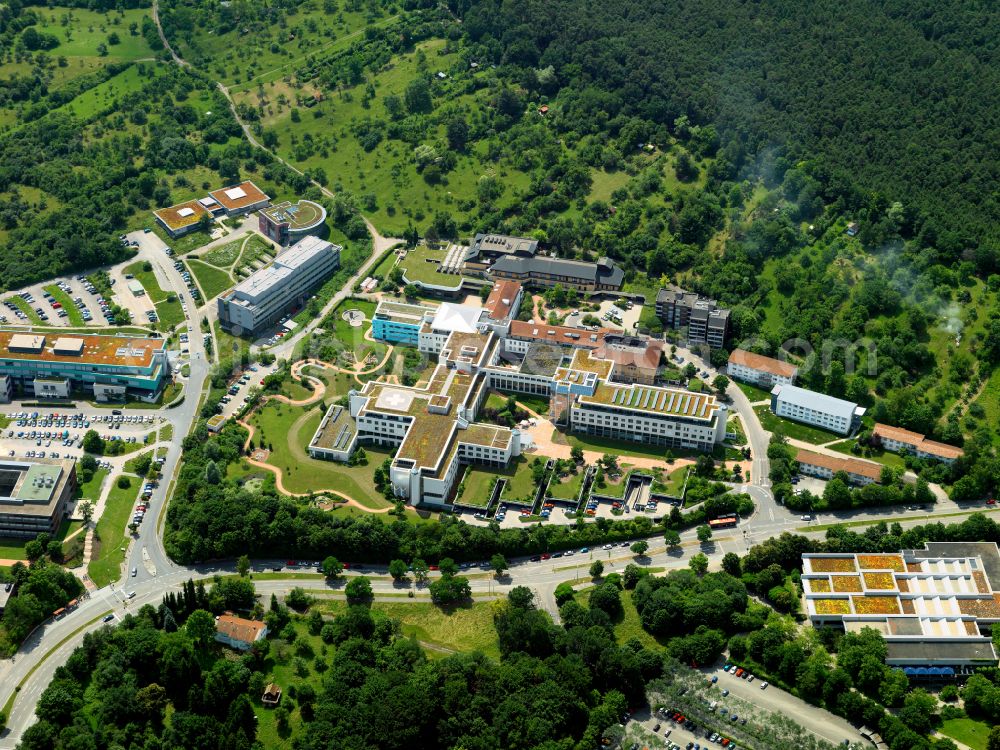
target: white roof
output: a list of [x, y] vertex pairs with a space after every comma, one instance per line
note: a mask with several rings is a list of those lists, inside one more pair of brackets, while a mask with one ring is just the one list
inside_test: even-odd
[[194, 214], [194, 209], [190, 207], [185, 207], [178, 210], [177, 214], [181, 217], [186, 217], [190, 216]]
[[340, 247], [309, 234], [283, 253], [279, 254], [272, 265], [264, 267], [242, 281], [234, 289], [234, 294], [239, 298], [255, 301], [281, 284], [299, 268], [312, 262], [316, 256], [336, 248], [339, 253]]
[[[780, 401], [850, 420], [858, 409], [858, 404], [795, 386], [784, 384], [773, 387], [772, 394], [776, 394]], [[864, 413], [863, 408], [860, 413]]]
[[231, 200], [237, 200], [246, 197], [246, 192], [242, 188], [237, 186], [238, 187], [231, 188], [224, 191], [227, 197]]
[[444, 302], [439, 307], [433, 319], [431, 326], [434, 330], [452, 332], [474, 333], [478, 331], [477, 325], [482, 311], [478, 308], [459, 304]]
[[215, 204], [218, 202], [210, 196], [199, 199], [199, 203], [203, 206], [207, 207]]

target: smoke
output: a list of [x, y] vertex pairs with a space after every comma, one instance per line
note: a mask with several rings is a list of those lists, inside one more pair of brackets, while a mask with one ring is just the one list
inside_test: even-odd
[[939, 325], [947, 332], [956, 336], [961, 336], [963, 325], [961, 318], [961, 308], [956, 302], [951, 301], [940, 310], [940, 318], [944, 321]]

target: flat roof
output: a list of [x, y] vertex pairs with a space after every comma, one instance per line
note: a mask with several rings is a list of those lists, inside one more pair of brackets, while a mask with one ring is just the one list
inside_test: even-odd
[[604, 336], [614, 332], [610, 329], [601, 328], [596, 331], [591, 331], [586, 329], [563, 326], [554, 326], [543, 323], [537, 323], [513, 320], [510, 325], [509, 337], [524, 340], [532, 340], [577, 347], [597, 348], [603, 344]]
[[66, 481], [72, 471], [75, 464], [74, 460], [33, 458], [20, 460], [16, 459], [0, 459], [0, 513], [32, 516], [51, 515], [61, 495]]
[[708, 422], [714, 418], [719, 408], [714, 395], [653, 386], [612, 384], [599, 382], [593, 396], [584, 395], [580, 397], [581, 404], [597, 404], [621, 410], [637, 411], [644, 414], [680, 417]]
[[914, 559], [932, 559], [941, 557], [956, 558], [979, 558], [983, 566], [983, 571], [986, 575], [992, 591], [1000, 593], [1000, 550], [996, 542], [925, 542], [925, 549], [907, 551], [903, 554], [911, 554]]
[[287, 224], [291, 231], [307, 231], [323, 224], [327, 215], [325, 208], [321, 205], [312, 201], [301, 199], [297, 202], [285, 201], [260, 209], [260, 213], [276, 224]]
[[776, 385], [772, 392], [777, 394], [779, 400], [787, 403], [845, 419], [850, 422], [859, 406], [855, 403], [788, 384]]
[[242, 281], [233, 288], [233, 294], [245, 299], [255, 299], [282, 284], [299, 268], [308, 263], [317, 255], [333, 250], [340, 251], [341, 247], [314, 236], [306, 236], [277, 256], [272, 264], [257, 271]]
[[211, 216], [210, 212], [205, 209], [200, 200], [194, 199], [165, 208], [154, 210], [153, 214], [172, 231], [198, 223], [202, 216]]
[[270, 198], [251, 181], [245, 181], [237, 185], [212, 191], [208, 194], [227, 210], [237, 210], [269, 199]]
[[83, 363], [98, 365], [114, 365], [134, 367], [147, 367], [151, 365], [154, 355], [165, 348], [164, 339], [138, 338], [101, 335], [85, 335], [78, 338], [83, 342], [82, 351], [72, 354], [59, 353], [54, 347], [45, 346], [45, 337], [41, 336], [43, 344], [39, 350], [30, 352], [11, 350], [12, 340], [25, 334], [15, 334], [8, 331], [0, 331], [0, 359], [33, 360], [48, 362]]
[[320, 428], [315, 435], [311, 445], [332, 450], [346, 450], [350, 445], [357, 431], [355, 421], [351, 418], [349, 409], [334, 404], [330, 407], [325, 416]]
[[436, 331], [441, 331], [465, 333], [478, 333], [478, 323], [482, 313], [482, 308], [447, 302], [442, 302], [438, 308], [430, 325]]
[[611, 261], [603, 258], [593, 262], [535, 256], [529, 257], [506, 255], [497, 259], [490, 268], [491, 272], [498, 271], [516, 274], [545, 274], [583, 280], [588, 283], [609, 285], [619, 287], [624, 280], [624, 271]]
[[737, 348], [733, 350], [728, 360], [729, 364], [735, 364], [774, 375], [788, 377], [794, 377], [799, 369], [791, 363]]
[[907, 641], [891, 640], [887, 641], [887, 661], [893, 662], [904, 661], [933, 663], [938, 662], [967, 661], [997, 661], [997, 654], [991, 642], [985, 638], [981, 640], [947, 641], [935, 640], [919, 640]]
[[557, 380], [567, 379], [574, 372], [585, 372], [593, 373], [603, 379], [607, 379], [610, 375], [614, 362], [610, 360], [599, 358], [595, 358], [590, 350], [578, 349], [573, 352], [571, 361], [568, 365], [557, 369], [555, 375]]
[[836, 472], [841, 471], [870, 478], [877, 482], [881, 477], [882, 466], [879, 464], [845, 456], [839, 457], [799, 448], [795, 457], [799, 463], [817, 466]]

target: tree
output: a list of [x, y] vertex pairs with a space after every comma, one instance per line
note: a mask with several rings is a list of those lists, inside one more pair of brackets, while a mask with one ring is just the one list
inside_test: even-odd
[[293, 587], [286, 597], [286, 602], [289, 607], [299, 612], [303, 612], [309, 607], [312, 602], [312, 597], [307, 594], [303, 588], [299, 587]]
[[623, 613], [619, 587], [610, 582], [606, 582], [596, 588], [591, 592], [589, 600], [589, 606], [603, 611], [613, 619], [619, 618]]
[[189, 615], [185, 624], [185, 630], [193, 642], [199, 645], [206, 646], [214, 637], [216, 629], [214, 616], [208, 611], [201, 609], [196, 609]]
[[237, 565], [237, 570], [240, 577], [246, 577], [249, 573], [251, 566], [249, 557], [246, 555], [242, 555], [238, 558]]
[[555, 599], [558, 607], [560, 607], [567, 602], [573, 600], [575, 593], [572, 584], [564, 581], [557, 586], [554, 593]]
[[85, 452], [98, 455], [103, 455], [105, 445], [104, 441], [95, 430], [91, 429], [84, 434], [82, 443], [82, 447]]
[[647, 551], [648, 551], [649, 545], [646, 540], [638, 540], [630, 546], [630, 550], [637, 556], [644, 556]]
[[697, 575], [702, 575], [707, 571], [709, 563], [707, 556], [703, 553], [699, 552], [690, 558], [689, 562], [689, 566]]
[[696, 533], [698, 539], [702, 544], [709, 542], [712, 537], [712, 529], [707, 525], [701, 525], [697, 527]]
[[432, 109], [432, 103], [429, 85], [426, 79], [422, 76], [418, 76], [409, 83], [404, 93], [404, 100], [407, 110], [412, 114], [420, 114], [429, 113]]
[[422, 582], [427, 580], [429, 571], [429, 566], [423, 559], [417, 558], [412, 561], [411, 566], [415, 577], [418, 582]]
[[451, 575], [455, 575], [459, 572], [459, 567], [455, 561], [451, 558], [446, 557], [441, 560], [438, 567], [442, 576]]
[[724, 394], [727, 389], [730, 382], [727, 376], [720, 374], [714, 377], [712, 381], [712, 386], [720, 395]]
[[591, 565], [589, 571], [591, 578], [597, 578], [601, 577], [604, 571], [604, 563], [600, 560], [595, 560]]
[[450, 148], [456, 151], [463, 151], [467, 143], [469, 135], [469, 129], [468, 125], [463, 117], [457, 115], [448, 121], [446, 128], [446, 132], [448, 143]]
[[986, 750], [1000, 750], [1000, 726], [994, 726], [991, 730], [987, 742]]
[[575, 463], [580, 464], [584, 462], [584, 454], [582, 448], [578, 446], [571, 447], [571, 458]]
[[324, 576], [330, 579], [338, 579], [342, 573], [344, 568], [342, 563], [334, 556], [329, 556], [322, 562], [322, 569]]
[[345, 588], [345, 594], [348, 602], [352, 604], [356, 604], [369, 601], [372, 597], [372, 589], [368, 578], [362, 576], [353, 578], [349, 581]]
[[664, 541], [667, 548], [673, 548], [678, 547], [681, 543], [681, 538], [679, 533], [675, 530], [671, 529], [664, 530]]
[[724, 555], [722, 562], [722, 569], [727, 573], [735, 577], [740, 577], [742, 573], [740, 557], [735, 553], [729, 552]]
[[462, 576], [444, 575], [430, 583], [430, 592], [433, 603], [440, 605], [449, 605], [469, 599], [471, 595], [471, 588], [466, 578]]
[[496, 577], [502, 577], [509, 566], [505, 556], [499, 553], [495, 553], [491, 558], [490, 563]]
[[393, 579], [399, 581], [407, 578], [409, 572], [406, 564], [403, 560], [395, 559], [390, 562], [388, 568], [388, 572]]

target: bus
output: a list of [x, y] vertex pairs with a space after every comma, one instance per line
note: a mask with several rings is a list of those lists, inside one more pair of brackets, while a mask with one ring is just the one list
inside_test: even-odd
[[731, 515], [708, 520], [708, 524], [711, 529], [715, 529], [735, 527], [738, 522], [737, 516]]
[[53, 612], [52, 617], [56, 620], [61, 619], [66, 613], [66, 608], [59, 608]]

